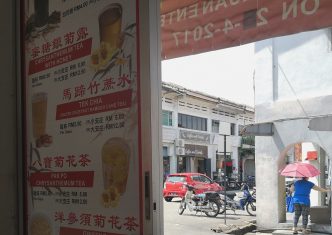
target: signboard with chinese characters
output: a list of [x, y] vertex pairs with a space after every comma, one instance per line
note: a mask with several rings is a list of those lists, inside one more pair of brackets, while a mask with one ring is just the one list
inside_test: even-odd
[[332, 9], [332, 0], [220, 0], [184, 0], [180, 1], [168, 0], [161, 0], [161, 18], [162, 40], [162, 59], [168, 59], [210, 51], [235, 46], [268, 38], [285, 35], [332, 26], [332, 17], [329, 16]]
[[74, 235], [97, 234], [109, 235], [126, 234], [143, 234], [141, 202], [141, 154], [139, 150], [140, 130], [139, 76], [138, 69], [138, 0], [100, 1], [96, 0], [76, 1], [25, 0], [23, 5], [24, 9], [24, 30], [25, 101], [26, 157], [25, 161], [26, 181], [26, 233], [30, 235]]

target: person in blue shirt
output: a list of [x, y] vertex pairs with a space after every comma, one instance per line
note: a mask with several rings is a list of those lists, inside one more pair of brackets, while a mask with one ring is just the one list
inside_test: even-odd
[[305, 234], [311, 233], [310, 232], [307, 228], [308, 222], [308, 218], [310, 210], [310, 195], [311, 189], [312, 189], [323, 192], [329, 192], [329, 190], [317, 186], [313, 183], [309, 181], [307, 177], [305, 177], [300, 180], [296, 181], [294, 184], [294, 193], [293, 197], [294, 211], [294, 219], [293, 234], [297, 234], [298, 232], [297, 225], [300, 217], [302, 214], [303, 231], [301, 231]]

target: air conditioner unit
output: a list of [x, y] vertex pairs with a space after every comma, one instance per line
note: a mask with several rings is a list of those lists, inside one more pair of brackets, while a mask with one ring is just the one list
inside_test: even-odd
[[182, 147], [183, 149], [184, 145], [184, 140], [182, 139], [176, 139], [175, 142], [176, 147]]
[[176, 155], [185, 155], [185, 149], [181, 147], [177, 147], [176, 150]]

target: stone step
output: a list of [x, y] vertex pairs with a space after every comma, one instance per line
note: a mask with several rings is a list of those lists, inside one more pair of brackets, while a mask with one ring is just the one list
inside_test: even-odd
[[[330, 225], [326, 225], [310, 223], [308, 224], [308, 228], [309, 228], [314, 232], [326, 234], [332, 234], [332, 229]], [[284, 223], [279, 223], [276, 229], [279, 230], [291, 230], [293, 226], [293, 223], [290, 221], [288, 221]], [[301, 226], [301, 221], [299, 224], [299, 229]]]
[[[292, 230], [276, 230], [272, 232], [272, 235], [293, 235], [293, 234]], [[323, 233], [319, 233], [311, 232], [310, 235], [326, 235]], [[301, 235], [302, 233], [300, 230], [298, 234]]]

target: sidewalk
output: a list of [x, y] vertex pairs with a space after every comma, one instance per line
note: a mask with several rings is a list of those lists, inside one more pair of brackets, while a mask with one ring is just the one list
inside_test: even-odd
[[[215, 227], [220, 229], [212, 229], [217, 233], [222, 234], [245, 235], [293, 235], [292, 229], [293, 225], [291, 220], [284, 223], [280, 223], [276, 228], [272, 229], [257, 229], [255, 226], [255, 221], [242, 221], [236, 224], [233, 223], [221, 224]], [[329, 225], [313, 224], [312, 223], [308, 225], [308, 228], [315, 232], [310, 232], [310, 235], [323, 235], [332, 234], [331, 228]], [[298, 235], [302, 235], [301, 230], [299, 230]], [[301, 226], [298, 228], [301, 229]]]

